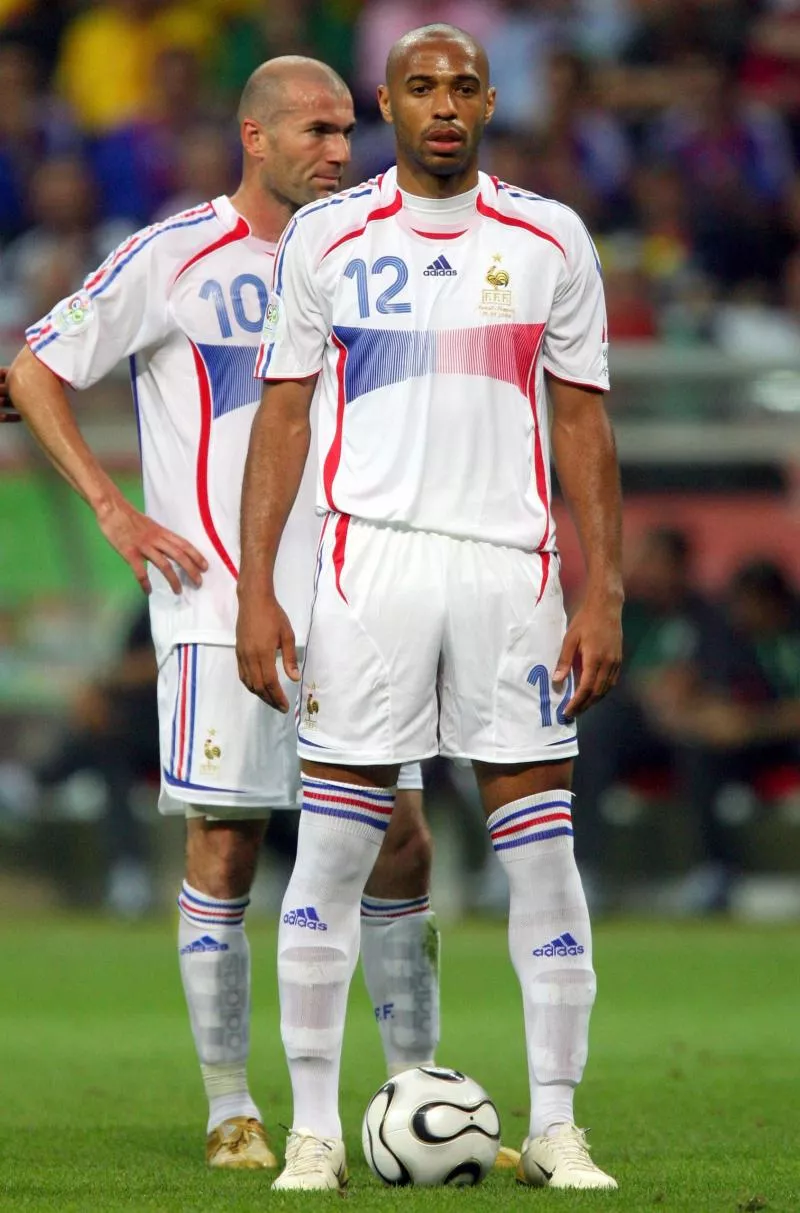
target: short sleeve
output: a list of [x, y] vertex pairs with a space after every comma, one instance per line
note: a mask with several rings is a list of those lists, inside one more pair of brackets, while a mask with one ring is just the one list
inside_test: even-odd
[[256, 366], [256, 377], [268, 380], [299, 379], [310, 377], [321, 370], [324, 352], [331, 327], [325, 315], [309, 257], [306, 253], [300, 228], [296, 221], [292, 221], [283, 236], [276, 255], [272, 286], [265, 316], [264, 328]]
[[593, 243], [582, 223], [573, 215], [573, 224], [565, 244], [565, 262], [563, 276], [557, 287], [546, 329], [543, 350], [544, 368], [557, 378], [576, 385], [605, 390], [609, 389], [607, 320], [600, 261]]
[[58, 303], [44, 319], [27, 330], [26, 339], [31, 351], [57, 375], [78, 389], [90, 387], [122, 360], [164, 337], [168, 324], [169, 265], [161, 263], [157, 253], [157, 234], [146, 229], [123, 241], [97, 270], [88, 276], [81, 289]]

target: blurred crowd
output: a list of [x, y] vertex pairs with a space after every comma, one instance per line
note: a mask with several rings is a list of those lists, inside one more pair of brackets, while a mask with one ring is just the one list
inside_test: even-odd
[[126, 231], [231, 188], [239, 154], [233, 113], [243, 81], [261, 59], [286, 52], [315, 54], [339, 69], [353, 89], [359, 118], [352, 177], [357, 180], [385, 167], [392, 159], [391, 135], [377, 120], [374, 96], [389, 45], [405, 30], [435, 20], [453, 21], [484, 40], [500, 102], [486, 146], [485, 165], [499, 177], [574, 206], [597, 238], [604, 264], [612, 340], [662, 340], [679, 345], [713, 342], [736, 353], [792, 357], [800, 348], [800, 0], [296, 0], [291, 5], [262, 0], [0, 0], [0, 281], [0, 329], [18, 329], [71, 289]]

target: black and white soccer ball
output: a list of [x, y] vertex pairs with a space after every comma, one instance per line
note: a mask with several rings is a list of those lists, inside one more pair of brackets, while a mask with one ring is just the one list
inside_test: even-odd
[[390, 1079], [372, 1096], [365, 1113], [362, 1129], [362, 1144], [368, 1164], [375, 1175], [388, 1184], [398, 1186], [474, 1185], [481, 1181], [493, 1166], [500, 1143], [500, 1123], [497, 1109], [487, 1093], [476, 1081], [456, 1070], [432, 1066], [409, 1069]]

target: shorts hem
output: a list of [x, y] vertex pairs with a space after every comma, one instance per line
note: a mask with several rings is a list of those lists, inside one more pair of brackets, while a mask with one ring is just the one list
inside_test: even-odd
[[242, 796], [236, 799], [212, 797], [205, 793], [163, 786], [158, 805], [159, 814], [163, 816], [186, 816], [188, 810], [194, 808], [209, 809], [207, 816], [223, 816], [229, 819], [235, 819], [234, 815], [240, 812], [243, 817], [255, 817], [261, 814], [267, 815], [273, 811], [299, 808], [296, 797], [292, 800], [287, 796], [276, 796], [272, 798]]
[[490, 764], [509, 765], [524, 763], [538, 764], [577, 757], [579, 749], [577, 742], [561, 747], [552, 747], [532, 752], [528, 750], [496, 752], [492, 753], [442, 748], [439, 752], [441, 757], [451, 760], [479, 761]]
[[420, 754], [416, 753], [407, 757], [403, 756], [399, 757], [380, 755], [359, 755], [355, 756], [326, 748], [305, 747], [301, 741], [298, 745], [297, 753], [300, 759], [318, 763], [322, 765], [330, 764], [355, 767], [372, 766], [387, 766], [396, 765], [403, 766], [422, 762], [437, 756], [439, 752], [436, 748]]

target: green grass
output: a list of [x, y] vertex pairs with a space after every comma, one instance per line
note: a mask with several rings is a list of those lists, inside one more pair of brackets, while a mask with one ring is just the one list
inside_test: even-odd
[[[800, 932], [701, 925], [608, 924], [597, 931], [596, 958], [601, 992], [594, 1016], [590, 1064], [578, 1101], [578, 1120], [591, 1126], [595, 1155], [620, 1179], [619, 1193], [571, 1194], [519, 1188], [508, 1174], [496, 1174], [476, 1190], [389, 1190], [370, 1177], [360, 1151], [360, 1118], [367, 1099], [382, 1080], [381, 1053], [360, 977], [354, 986], [343, 1073], [343, 1112], [352, 1176], [347, 1205], [355, 1210], [574, 1210], [600, 1207], [623, 1211], [716, 1213], [758, 1210], [787, 1213], [800, 1211], [800, 1031]], [[5, 922], [0, 937], [0, 1210], [160, 1211], [194, 1213], [308, 1209], [337, 1202], [338, 1196], [273, 1195], [263, 1174], [208, 1174], [202, 1163], [205, 1108], [180, 992], [171, 923], [130, 926], [92, 919], [61, 919]], [[527, 1126], [527, 1086], [518, 995], [501, 924], [479, 923], [446, 929], [443, 961], [443, 1038], [439, 1059], [468, 1071], [485, 1084], [500, 1108], [504, 1142], [518, 1146]], [[287, 1078], [278, 1039], [273, 932], [255, 923], [250, 930], [254, 958], [253, 1089], [277, 1143], [290, 1116]]]

